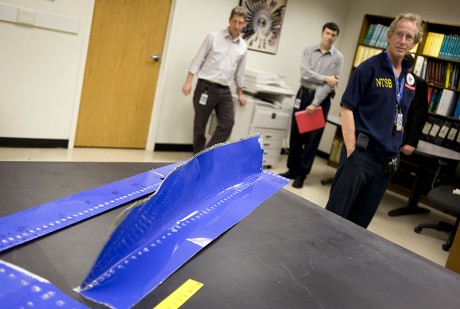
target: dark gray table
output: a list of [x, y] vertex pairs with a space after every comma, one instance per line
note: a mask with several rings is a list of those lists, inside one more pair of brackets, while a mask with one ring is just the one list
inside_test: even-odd
[[[205, 285], [186, 302], [183, 308], [459, 308], [460, 275], [442, 267], [347, 221], [283, 189], [264, 203], [246, 218], [200, 252], [139, 303], [135, 308], [152, 308], [188, 279], [193, 279]], [[146, 163], [100, 163], [0, 162], [0, 212], [1, 216], [140, 173], [161, 165]], [[82, 300], [72, 289], [79, 285], [86, 275], [103, 244], [107, 231], [116, 215], [121, 211], [122, 207], [0, 254], [0, 259], [13, 263], [47, 279], [73, 298]]]

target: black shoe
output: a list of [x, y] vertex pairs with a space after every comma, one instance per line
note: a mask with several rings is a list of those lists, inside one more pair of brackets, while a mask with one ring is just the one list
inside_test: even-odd
[[294, 179], [295, 177], [295, 173], [293, 171], [289, 170], [288, 171], [284, 173], [280, 173], [279, 175], [286, 178], [290, 179]]
[[301, 188], [303, 187], [304, 179], [300, 177], [296, 177], [293, 184], [291, 185], [295, 188]]

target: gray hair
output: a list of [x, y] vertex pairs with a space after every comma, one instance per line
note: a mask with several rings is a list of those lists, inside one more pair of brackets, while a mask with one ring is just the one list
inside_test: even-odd
[[418, 14], [414, 13], [402, 13], [397, 16], [392, 22], [389, 27], [388, 31], [389, 33], [393, 33], [398, 22], [404, 19], [408, 20], [415, 23], [417, 28], [417, 32], [416, 32], [414, 40], [414, 44], [421, 42], [423, 35], [423, 22], [421, 18]]
[[248, 15], [247, 9], [241, 6], [237, 6], [233, 8], [231, 12], [229, 20], [230, 19], [232, 19], [235, 15], [243, 17], [246, 22]]

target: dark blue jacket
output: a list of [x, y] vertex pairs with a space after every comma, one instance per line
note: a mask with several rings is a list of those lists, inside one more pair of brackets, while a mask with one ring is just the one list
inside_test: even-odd
[[[394, 132], [394, 124], [396, 109], [396, 84], [392, 66], [391, 67], [383, 52], [361, 63], [354, 71], [341, 100], [341, 106], [344, 106], [353, 111], [356, 133], [362, 132], [368, 135], [370, 140], [368, 150], [373, 152], [382, 159], [387, 161], [393, 158], [399, 157], [400, 149], [403, 139], [403, 132]], [[410, 104], [414, 97], [416, 86], [416, 82], [409, 70], [412, 63], [404, 59], [402, 64], [403, 68], [399, 79], [400, 83], [403, 77], [405, 77], [402, 99], [400, 101], [403, 114], [403, 124], [405, 124]]]

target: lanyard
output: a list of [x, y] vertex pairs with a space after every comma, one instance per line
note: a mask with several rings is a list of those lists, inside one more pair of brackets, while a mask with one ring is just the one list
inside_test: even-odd
[[391, 62], [388, 56], [386, 51], [385, 50], [384, 54], [387, 60], [393, 71], [394, 76], [396, 83], [396, 99], [398, 107], [399, 109], [400, 102], [403, 96], [403, 86], [405, 82], [405, 77], [404, 75], [401, 81], [401, 85], [399, 82], [399, 80], [394, 67]]

